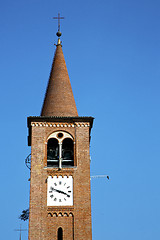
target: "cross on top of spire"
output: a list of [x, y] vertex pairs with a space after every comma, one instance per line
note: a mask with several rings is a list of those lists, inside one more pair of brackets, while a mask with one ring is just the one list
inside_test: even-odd
[[60, 19], [64, 19], [64, 17], [60, 17], [60, 13], [58, 13], [58, 17], [53, 17], [53, 19], [58, 19], [58, 29], [57, 36], [60, 37], [61, 36], [60, 27]]

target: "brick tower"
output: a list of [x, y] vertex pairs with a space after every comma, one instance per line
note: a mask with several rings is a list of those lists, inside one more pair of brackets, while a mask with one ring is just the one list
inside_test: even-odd
[[30, 193], [29, 237], [29, 240], [92, 240], [91, 217], [90, 181], [90, 155], [89, 151], [90, 139], [90, 134], [93, 121], [93, 117], [79, 117], [78, 114], [68, 74], [60, 40], [60, 32], [57, 32], [58, 40], [46, 93], [40, 117], [28, 117], [28, 124], [29, 132], [28, 143], [31, 148], [31, 170]]

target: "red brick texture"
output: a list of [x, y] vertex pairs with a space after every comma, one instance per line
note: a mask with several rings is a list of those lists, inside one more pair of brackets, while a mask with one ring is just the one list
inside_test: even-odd
[[[91, 209], [90, 186], [90, 158], [89, 147], [90, 131], [89, 122], [82, 123], [74, 122], [74, 127], [72, 122], [68, 122], [72, 127], [64, 127], [66, 123], [60, 124], [60, 127], [54, 127], [55, 122], [50, 122], [46, 125], [42, 125], [40, 122], [34, 123], [31, 122], [32, 128], [31, 140], [32, 144], [31, 153], [31, 171], [30, 194], [30, 205], [29, 228], [29, 240], [57, 240], [57, 232], [59, 227], [62, 227], [63, 231], [63, 240], [92, 240], [91, 217]], [[63, 168], [59, 171], [58, 168], [47, 168], [47, 140], [49, 135], [56, 131], [65, 131], [69, 133], [73, 136], [75, 148], [74, 147], [75, 155], [75, 166], [70, 168]], [[73, 206], [67, 206], [47, 207], [47, 180], [48, 176], [73, 176]]]
[[65, 61], [61, 45], [58, 45], [56, 49], [51, 71], [48, 85], [42, 109], [41, 116], [78, 116], [77, 110], [72, 90]]

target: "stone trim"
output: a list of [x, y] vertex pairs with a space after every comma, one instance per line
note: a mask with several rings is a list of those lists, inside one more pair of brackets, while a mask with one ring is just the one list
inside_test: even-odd
[[71, 128], [80, 127], [90, 127], [90, 123], [81, 123], [83, 122], [73, 124], [71, 123], [62, 123], [64, 124], [58, 123], [54, 123], [38, 122], [32, 122], [31, 125], [33, 127], [63, 127], [61, 128], [65, 127], [63, 128], [69, 127], [69, 128], [73, 127]]

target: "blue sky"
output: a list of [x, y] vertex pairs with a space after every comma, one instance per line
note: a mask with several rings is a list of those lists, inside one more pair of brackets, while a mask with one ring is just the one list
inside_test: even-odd
[[[160, 162], [160, 57], [160, 33], [159, 29], [160, 17], [160, 2], [155, 0], [137, 0], [133, 1], [125, 0], [112, 0], [107, 1], [97, 0], [66, 1], [18, 0], [5, 0], [0, 3], [0, 75], [1, 85], [0, 89], [1, 115], [0, 121], [1, 129], [1, 169], [0, 178], [1, 196], [0, 200], [1, 208], [0, 220], [1, 226], [1, 239], [12, 240], [20, 239], [18, 234], [15, 230], [22, 224], [22, 228], [28, 228], [28, 223], [19, 222], [18, 217], [22, 210], [28, 208], [29, 202], [29, 172], [23, 161], [30, 152], [30, 147], [27, 146], [27, 116], [39, 116], [55, 50], [57, 22], [51, 18], [57, 15], [59, 11], [65, 18], [61, 25], [63, 50], [77, 106], [80, 116], [91, 116], [95, 117], [92, 133], [91, 146], [91, 175], [108, 174], [111, 180], [101, 179], [91, 179], [93, 240], [105, 239], [116, 240], [155, 240], [160, 238], [160, 180], [159, 176]], [[27, 233], [23, 231], [22, 240], [27, 239]]]

